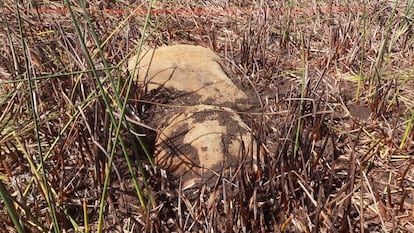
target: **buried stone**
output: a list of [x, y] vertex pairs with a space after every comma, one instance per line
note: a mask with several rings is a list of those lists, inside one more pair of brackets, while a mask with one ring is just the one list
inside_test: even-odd
[[244, 123], [238, 114], [227, 108], [219, 108], [208, 105], [199, 105], [189, 107], [174, 115], [170, 116], [165, 128], [161, 132], [156, 141], [155, 161], [161, 167], [174, 173], [182, 176], [183, 184], [184, 188], [190, 187], [198, 183], [209, 183], [209, 181], [216, 182], [211, 178], [222, 176], [221, 172], [225, 172], [232, 168], [234, 172], [239, 164], [247, 159], [251, 153], [250, 149], [253, 138], [249, 129]]
[[[222, 69], [220, 58], [212, 50], [200, 46], [186, 45], [176, 45], [150, 49], [139, 56], [132, 57], [129, 62], [129, 70], [137, 74], [135, 80], [148, 92], [162, 92], [171, 95], [166, 104], [181, 105], [174, 109], [161, 106], [156, 106], [165, 110], [156, 110], [157, 119], [163, 119], [155, 123], [159, 130], [155, 145], [154, 160], [159, 167], [181, 177], [184, 189], [199, 184], [214, 182], [214, 177], [220, 176], [223, 172], [236, 170], [242, 161], [249, 161], [253, 153], [254, 143], [253, 135], [236, 111], [249, 109], [252, 103], [247, 94], [238, 88]], [[138, 64], [134, 72], [134, 64]]]

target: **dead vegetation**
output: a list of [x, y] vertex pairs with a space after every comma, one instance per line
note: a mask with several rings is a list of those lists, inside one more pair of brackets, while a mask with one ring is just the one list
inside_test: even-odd
[[[10, 0], [1, 4], [0, 87], [0, 186], [7, 190], [0, 203], [0, 229], [6, 232], [17, 232], [5, 200], [9, 200], [25, 232], [59, 232], [96, 231], [101, 220], [105, 232], [408, 232], [414, 231], [413, 196], [413, 82], [413, 1], [354, 1], [350, 4], [327, 1], [200, 1], [154, 1], [148, 27], [144, 30], [147, 1], [86, 1], [87, 15], [79, 4], [72, 5], [83, 40], [79, 36], [67, 5], [59, 1], [40, 1], [18, 5]], [[150, 123], [153, 104], [143, 105], [141, 101], [152, 101], [157, 98], [132, 85], [128, 95], [126, 61], [143, 37], [146, 48], [181, 43], [202, 45], [211, 48], [223, 58], [229, 70], [258, 101], [257, 112], [244, 115], [260, 143], [257, 168], [242, 166], [229, 177], [219, 177], [213, 186], [205, 186], [195, 190], [181, 190], [179, 180], [153, 167], [139, 143], [151, 148], [150, 140], [137, 141], [134, 132], [144, 133], [131, 124], [124, 122], [119, 139], [117, 129], [122, 107], [115, 96], [129, 96], [129, 108], [136, 110], [144, 123]], [[95, 30], [103, 50], [101, 54], [92, 34]], [[106, 177], [109, 163], [112, 167], [108, 181]], [[111, 120], [111, 111], [117, 116], [115, 123]], [[103, 189], [108, 194], [102, 201]], [[88, 15], [92, 21], [93, 29], [88, 22]], [[109, 78], [111, 74], [116, 85]]]

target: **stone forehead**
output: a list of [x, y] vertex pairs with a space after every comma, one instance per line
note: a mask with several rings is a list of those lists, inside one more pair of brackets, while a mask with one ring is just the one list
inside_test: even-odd
[[[210, 104], [220, 106], [230, 103], [234, 103], [247, 102], [248, 96], [236, 86], [223, 70], [221, 66], [220, 58], [211, 50], [200, 46], [186, 45], [176, 45], [172, 46], [167, 46], [148, 50], [141, 55], [136, 72], [138, 72], [137, 77], [138, 82], [146, 86], [148, 91], [150, 91], [161, 87], [178, 91], [188, 93], [186, 100], [188, 105], [203, 104]], [[134, 56], [129, 63], [129, 69], [132, 70], [138, 57]]]

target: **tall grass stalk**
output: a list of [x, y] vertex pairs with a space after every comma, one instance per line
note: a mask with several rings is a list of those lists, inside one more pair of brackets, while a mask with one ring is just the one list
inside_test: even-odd
[[[119, 86], [120, 80], [116, 83], [112, 75], [112, 73], [109, 69], [109, 65], [105, 58], [104, 53], [102, 50], [103, 45], [96, 34], [96, 30], [91, 20], [86, 8], [84, 1], [81, 1], [81, 6], [83, 10], [84, 16], [88, 23], [89, 28], [96, 45], [98, 49], [98, 53], [102, 60], [104, 65], [106, 76], [109, 80], [114, 94], [117, 107], [117, 109], [120, 109], [121, 115], [119, 120], [118, 125], [114, 124], [112, 125], [116, 125], [116, 130], [115, 141], [122, 140], [119, 136], [120, 136], [121, 128], [123, 122], [126, 122], [126, 126], [129, 133], [131, 128], [130, 123], [125, 120], [125, 114], [127, 103], [127, 101], [122, 101], [119, 91], [120, 90]], [[137, 195], [142, 205], [146, 206], [145, 200], [138, 182], [136, 174], [133, 168], [132, 163], [128, 154], [125, 147], [123, 147], [123, 153], [128, 166], [129, 171], [131, 175]], [[111, 158], [113, 158], [116, 146], [116, 142], [112, 144], [112, 149], [110, 144], [111, 140], [109, 140], [108, 148], [111, 152]], [[138, 161], [138, 166], [140, 166], [140, 170], [144, 180], [147, 190], [149, 190], [146, 183], [145, 174], [142, 168], [140, 161]], [[129, 79], [129, 84], [125, 96], [129, 96], [129, 93], [132, 86], [132, 79], [133, 78]], [[142, 147], [147, 154], [147, 158], [149, 156], [148, 152], [145, 149], [145, 145], [142, 144]], [[130, 132], [130, 141], [134, 142], [132, 134]], [[106, 173], [107, 177], [109, 177], [110, 171], [110, 166], [109, 169]], [[111, 167], [112, 162], [108, 163]], [[140, 141], [140, 137], [136, 138]], [[138, 153], [137, 150], [133, 152]]]
[[[404, 13], [404, 17], [402, 17], [402, 22], [401, 22], [399, 27], [394, 31], [393, 36], [390, 40], [388, 51], [392, 51], [393, 47], [402, 36], [407, 34], [411, 28], [411, 22], [407, 19], [411, 19], [413, 18], [413, 14], [412, 9], [414, 2], [414, 0], [407, 1], [407, 5]], [[408, 74], [398, 78], [406, 77], [402, 80], [402, 81], [398, 86], [392, 98], [389, 102], [387, 106], [386, 111], [390, 111], [392, 106], [395, 104], [402, 88], [407, 84], [412, 77], [411, 74]], [[406, 45], [407, 46], [407, 47], [411, 46], [410, 44]], [[405, 73], [403, 72], [401, 71], [401, 73]], [[411, 43], [412, 44], [412, 40]]]
[[299, 144], [301, 139], [302, 117], [303, 112], [304, 108], [304, 103], [306, 95], [305, 91], [306, 91], [307, 82], [308, 76], [308, 60], [307, 56], [308, 50], [307, 52], [307, 47], [305, 44], [305, 40], [302, 35], [302, 53], [303, 67], [303, 71], [301, 83], [301, 89], [299, 105], [299, 109], [298, 113], [296, 131], [294, 149], [293, 154], [294, 152], [294, 159], [296, 159], [298, 154], [299, 148]]
[[[113, 88], [118, 108], [120, 107], [121, 116], [116, 129], [116, 133], [118, 136], [121, 128], [122, 122], [126, 122], [127, 129], [129, 134], [130, 140], [133, 144], [133, 151], [138, 161], [138, 166], [140, 171], [143, 178], [144, 185], [147, 189], [150, 202], [153, 207], [154, 204], [152, 202], [151, 193], [147, 183], [144, 170], [141, 163], [136, 145], [134, 144], [133, 135], [130, 131], [132, 127], [129, 122], [126, 121], [125, 116], [127, 101], [122, 101], [122, 100], [118, 92], [119, 90], [119, 86], [115, 84], [111, 71], [109, 70], [109, 66], [104, 56], [102, 49], [103, 46], [96, 35], [96, 31], [87, 12], [83, 0], [81, 3], [86, 18], [90, 27], [93, 39], [94, 39], [105, 68], [106, 73]], [[146, 206], [145, 200], [144, 200], [142, 192], [138, 183], [137, 177], [133, 168], [132, 163], [128, 154], [124, 150], [124, 156], [128, 166], [136, 191], [138, 197], [142, 205]], [[143, 35], [140, 40], [139, 46], [138, 57], [145, 39], [145, 33], [147, 29], [147, 25], [149, 24], [151, 10], [152, 8], [152, 1], [150, 1], [149, 4], [145, 22], [143, 28]], [[147, 158], [151, 161], [150, 155], [140, 137], [136, 137]], [[126, 91], [125, 96], [129, 96], [132, 86], [134, 74], [128, 80], [128, 85]], [[112, 153], [115, 149], [115, 144], [113, 144]], [[117, 140], [117, 137], [114, 139]]]
[[56, 212], [56, 207], [53, 198], [51, 190], [46, 176], [45, 161], [43, 155], [39, 130], [39, 118], [37, 112], [36, 102], [36, 98], [34, 92], [31, 69], [30, 68], [28, 56], [27, 45], [25, 41], [25, 36], [23, 32], [23, 22], [20, 14], [19, 5], [17, 1], [15, 1], [16, 10], [18, 19], [18, 24], [19, 32], [21, 40], [21, 45], [23, 50], [24, 62], [26, 70], [25, 76], [26, 76], [29, 89], [30, 100], [31, 108], [34, 124], [34, 130], [37, 143], [37, 147], [38, 151], [41, 170], [42, 170], [41, 175], [42, 180], [39, 180], [39, 183], [42, 183], [44, 195], [50, 212], [50, 216], [52, 220], [52, 225], [55, 233], [60, 232]]
[[13, 204], [11, 200], [10, 195], [7, 191], [1, 179], [0, 180], [0, 197], [2, 198], [6, 208], [9, 214], [18, 233], [24, 233], [24, 231], [22, 225], [21, 225], [17, 214], [13, 206]]
[[[109, 71], [109, 66], [105, 59], [102, 49], [102, 45], [97, 36], [93, 25], [87, 12], [84, 1], [81, 1], [81, 4], [85, 18], [87, 19], [88, 25], [95, 43], [98, 48], [98, 52], [104, 63], [106, 76], [109, 80], [115, 95], [116, 106], [121, 112], [121, 116], [118, 123], [113, 113], [114, 109], [111, 105], [108, 94], [104, 88], [102, 82], [99, 77], [93, 62], [92, 57], [87, 48], [85, 40], [82, 34], [76, 17], [68, 0], [65, 0], [65, 4], [69, 10], [77, 35], [79, 36], [81, 45], [96, 81], [106, 108], [110, 117], [111, 123], [115, 128], [115, 137], [114, 141], [118, 141], [125, 156], [134, 184], [140, 202], [145, 208], [146, 204], [142, 192], [139, 186], [135, 172], [130, 161], [124, 141], [120, 135], [122, 123], [125, 122], [126, 101], [122, 101], [118, 91], [119, 89], [115, 83], [110, 70]], [[105, 175], [106, 175], [102, 192], [98, 221], [98, 232], [101, 232], [103, 227], [103, 221], [104, 209], [111, 168], [115, 153], [117, 143], [111, 143], [111, 139], [108, 142], [108, 149], [111, 151], [109, 160], [105, 170]], [[149, 22], [150, 13], [152, 1], [149, 2], [147, 18], [145, 25]], [[126, 96], [128, 96], [132, 83], [132, 77], [129, 81], [128, 88]], [[141, 166], [140, 166], [142, 174], [144, 174]], [[145, 178], [144, 178], [144, 182], [146, 185]], [[146, 147], [142, 144], [144, 148]]]
[[366, 2], [363, 6], [363, 26], [361, 44], [361, 56], [360, 60], [359, 71], [357, 87], [355, 97], [356, 101], [359, 101], [359, 98], [364, 79], [365, 81], [364, 74], [364, 68], [366, 57], [366, 52], [365, 54], [366, 48], [366, 43], [367, 23], [367, 19], [368, 15], [366, 7]]
[[[93, 76], [94, 76], [102, 96], [102, 98], [108, 111], [112, 124], [116, 126], [116, 120], [114, 116], [111, 104], [109, 98], [97, 73], [97, 71], [93, 62], [90, 54], [87, 48], [86, 43], [84, 37], [81, 32], [77, 19], [68, 0], [65, 0], [65, 3], [69, 11], [71, 17], [85, 56], [90, 67], [91, 67]], [[107, 168], [105, 171], [106, 175], [104, 185], [102, 192], [102, 195], [100, 207], [98, 223], [98, 232], [102, 232], [103, 213], [103, 209], [104, 209], [107, 191], [109, 180], [109, 176], [114, 155], [114, 150], [112, 150], [111, 153]], [[125, 146], [123, 140], [119, 136], [119, 131], [118, 129], [115, 136], [115, 140], [119, 140], [119, 141], [124, 151]]]
[[[397, 8], [399, 1], [395, 1], [394, 6], [386, 23], [385, 34], [383, 37], [381, 45], [375, 64], [375, 69], [374, 73], [369, 80], [369, 93], [374, 93], [372, 101], [375, 103], [376, 98], [380, 98], [379, 93], [379, 87], [381, 83], [381, 79], [385, 68], [389, 59], [390, 51], [387, 47], [390, 48], [389, 42], [392, 29], [393, 22], [396, 14]], [[376, 107], [380, 107], [382, 106], [378, 106]], [[387, 56], [385, 55], [388, 54]]]

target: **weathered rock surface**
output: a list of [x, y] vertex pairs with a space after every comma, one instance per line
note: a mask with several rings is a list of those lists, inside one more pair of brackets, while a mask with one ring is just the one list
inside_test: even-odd
[[[158, 165], [174, 173], [182, 175], [183, 179], [183, 187], [188, 187], [198, 183], [206, 183], [214, 176], [218, 177], [224, 169], [234, 168], [233, 173], [239, 163], [243, 160], [242, 156], [247, 154], [252, 141], [252, 135], [247, 127], [238, 114], [227, 108], [219, 108], [209, 105], [199, 105], [188, 107], [179, 113], [169, 117], [166, 127], [162, 131], [157, 140], [156, 156], [155, 158]], [[211, 181], [215, 182], [215, 178]]]
[[[167, 89], [171, 92], [177, 92], [182, 93], [181, 97], [183, 104], [189, 105], [204, 104], [230, 107], [240, 109], [245, 109], [248, 105], [250, 98], [233, 83], [222, 69], [220, 59], [212, 50], [200, 46], [186, 45], [174, 45], [151, 49], [142, 53], [137, 71], [138, 82], [144, 85], [150, 91], [162, 87]], [[131, 71], [136, 63], [137, 56], [131, 58], [128, 65]]]
[[[249, 160], [248, 155], [252, 153], [251, 146], [254, 142], [252, 134], [236, 111], [247, 109], [251, 107], [251, 101], [248, 95], [236, 86], [222, 69], [220, 59], [214, 52], [209, 49], [200, 46], [184, 45], [175, 45], [154, 49], [150, 49], [142, 54], [138, 63], [136, 80], [150, 92], [156, 95], [162, 94], [167, 97], [167, 104], [178, 105], [182, 106], [171, 110], [165, 109], [156, 111], [158, 119], [165, 119], [156, 123], [159, 128], [159, 134], [156, 140], [154, 157], [157, 165], [177, 175], [182, 177], [183, 187], [188, 187], [196, 184], [209, 182], [209, 179], [229, 169], [236, 170], [241, 161]], [[129, 69], [131, 73], [137, 60], [136, 56], [129, 60]], [[156, 108], [165, 108], [160, 105]]]

